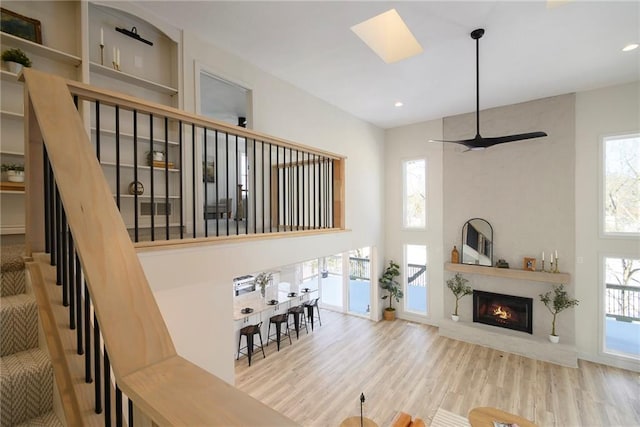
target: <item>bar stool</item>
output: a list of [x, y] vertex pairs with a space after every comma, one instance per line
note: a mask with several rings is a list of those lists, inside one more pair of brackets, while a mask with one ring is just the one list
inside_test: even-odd
[[320, 325], [322, 327], [319, 308], [318, 303], [319, 298], [316, 298], [310, 301], [309, 301], [304, 304], [307, 310], [307, 319], [311, 325], [312, 329], [313, 332], [314, 328], [314, 322], [315, 324], [314, 315], [314, 306], [317, 311], [318, 320]]
[[304, 322], [304, 324], [307, 334], [308, 330], [304, 307], [301, 305], [293, 307], [289, 308], [288, 313], [293, 315], [294, 321], [294, 326], [296, 333], [297, 340], [299, 338], [300, 322]]
[[[289, 327], [288, 320], [288, 314], [278, 314], [270, 317], [270, 323], [269, 321], [267, 347], [269, 342], [275, 340], [271, 336], [270, 332], [271, 324], [275, 325], [276, 332], [275, 335], [275, 339], [277, 343], [277, 348], [279, 352], [280, 348], [280, 344], [282, 335], [289, 337], [290, 344], [292, 344]], [[286, 326], [286, 333], [282, 331], [282, 326], [283, 322]]]
[[247, 347], [246, 345], [249, 366], [251, 366], [251, 362], [252, 354], [254, 347], [254, 335], [258, 334], [260, 341], [260, 346], [255, 345], [255, 347], [259, 347], [262, 351], [264, 359], [266, 357], [264, 351], [262, 339], [261, 334], [261, 330], [262, 322], [255, 325], [250, 325], [245, 327], [240, 330], [240, 334], [239, 338], [237, 360], [239, 360], [240, 354], [245, 354], [241, 352], [241, 344], [242, 336], [246, 336]]

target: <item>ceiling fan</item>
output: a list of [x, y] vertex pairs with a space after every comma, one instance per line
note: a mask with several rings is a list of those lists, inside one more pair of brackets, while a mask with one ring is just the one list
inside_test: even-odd
[[476, 134], [474, 138], [462, 140], [429, 140], [429, 142], [442, 142], [457, 143], [466, 146], [470, 150], [481, 150], [498, 144], [548, 136], [545, 132], [540, 131], [527, 133], [485, 138], [480, 135], [479, 104], [479, 40], [484, 34], [484, 29], [476, 29], [470, 33], [471, 38], [476, 40]]

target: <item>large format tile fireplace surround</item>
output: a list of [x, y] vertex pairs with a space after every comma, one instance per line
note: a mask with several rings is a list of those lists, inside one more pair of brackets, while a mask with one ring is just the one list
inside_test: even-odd
[[[446, 264], [445, 270], [474, 276], [479, 274], [483, 278], [474, 281], [474, 295], [461, 301], [459, 322], [454, 322], [448, 318], [442, 319], [439, 328], [440, 335], [451, 338], [537, 359], [571, 367], [577, 367], [577, 353], [572, 337], [564, 337], [565, 343], [554, 344], [548, 341], [550, 322], [550, 315], [536, 296], [555, 283], [570, 283], [570, 274], [562, 273], [558, 274], [526, 271], [513, 269], [509, 270], [461, 264]], [[562, 313], [568, 317], [573, 313]]]

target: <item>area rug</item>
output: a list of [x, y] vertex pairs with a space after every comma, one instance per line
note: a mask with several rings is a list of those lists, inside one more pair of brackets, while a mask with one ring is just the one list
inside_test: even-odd
[[470, 425], [467, 418], [445, 410], [441, 408], [438, 408], [432, 421], [430, 425], [432, 427], [470, 427]]

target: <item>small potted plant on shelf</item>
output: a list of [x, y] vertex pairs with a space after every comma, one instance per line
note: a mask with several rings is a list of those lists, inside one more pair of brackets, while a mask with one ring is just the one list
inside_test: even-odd
[[383, 312], [384, 320], [395, 320], [395, 309], [392, 305], [393, 298], [399, 303], [401, 298], [404, 296], [399, 283], [394, 279], [400, 275], [399, 266], [398, 264], [391, 260], [388, 267], [385, 270], [379, 280], [381, 288], [387, 291], [388, 295], [382, 296], [382, 300], [389, 298], [389, 306]]
[[255, 283], [260, 289], [261, 295], [264, 299], [266, 296], [266, 289], [267, 285], [271, 282], [273, 274], [272, 273], [262, 272], [257, 275], [255, 279]]
[[551, 333], [549, 336], [549, 340], [553, 343], [559, 343], [559, 337], [556, 333], [556, 316], [563, 311], [579, 304], [579, 300], [570, 298], [566, 290], [564, 290], [564, 285], [560, 283], [559, 287], [554, 285], [552, 290], [539, 295], [541, 303], [543, 302], [552, 315], [552, 328]]
[[24, 182], [24, 165], [18, 164], [2, 164], [1, 168], [3, 173], [4, 171], [9, 182]]
[[31, 60], [27, 56], [24, 51], [18, 48], [11, 48], [2, 52], [1, 57], [2, 61], [6, 62], [8, 70], [13, 73], [17, 74], [21, 71], [22, 67], [31, 67]]
[[456, 299], [454, 313], [450, 316], [455, 322], [459, 321], [458, 309], [459, 307], [459, 300], [463, 297], [472, 293], [473, 291], [471, 287], [467, 284], [468, 280], [463, 277], [461, 273], [456, 273], [453, 278], [447, 280], [446, 285], [451, 291], [454, 295]]

